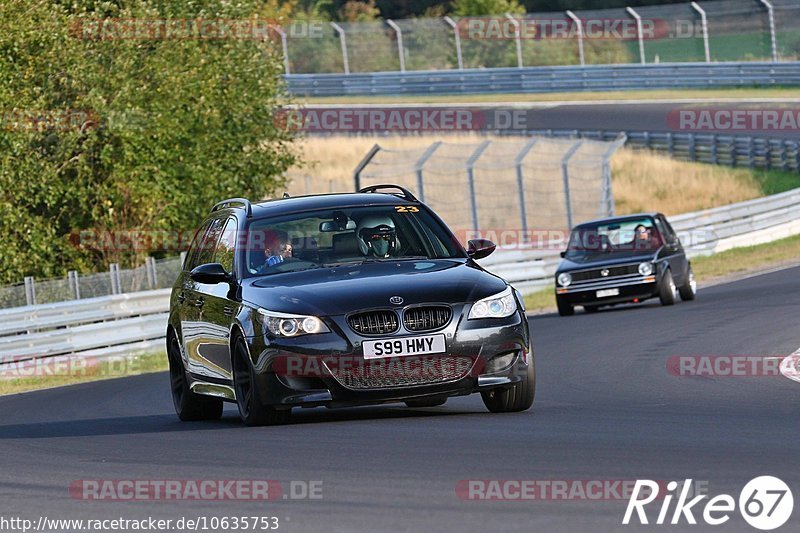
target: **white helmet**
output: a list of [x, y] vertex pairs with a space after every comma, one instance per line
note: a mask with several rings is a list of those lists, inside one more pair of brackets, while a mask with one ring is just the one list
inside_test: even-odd
[[377, 257], [389, 257], [398, 246], [395, 227], [393, 221], [387, 216], [374, 215], [364, 217], [357, 225], [356, 233], [358, 240], [358, 244], [362, 254], [366, 256], [371, 254]]

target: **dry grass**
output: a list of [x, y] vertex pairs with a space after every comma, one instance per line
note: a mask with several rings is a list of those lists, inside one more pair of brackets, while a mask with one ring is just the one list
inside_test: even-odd
[[[622, 149], [612, 158], [613, 189], [617, 212], [621, 214], [645, 211], [660, 211], [670, 215], [718, 206], [762, 196], [761, 187], [750, 170], [679, 161], [657, 153]], [[292, 179], [287, 191], [293, 195], [353, 190], [353, 170], [374, 143], [397, 150], [424, 148], [435, 140], [434, 136], [410, 137], [345, 137], [307, 138], [300, 142], [300, 150], [307, 164], [303, 167], [293, 169], [287, 174]], [[473, 135], [447, 137], [449, 142], [475, 143], [479, 138]]]
[[746, 200], [762, 196], [761, 187], [750, 170], [679, 161], [654, 152], [623, 149], [616, 153], [612, 160], [613, 189], [617, 212], [623, 214], [647, 211], [658, 211], [671, 215], [699, 210]]

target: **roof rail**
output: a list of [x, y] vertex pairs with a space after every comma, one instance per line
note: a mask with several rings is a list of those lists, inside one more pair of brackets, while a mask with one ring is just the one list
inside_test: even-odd
[[215, 204], [211, 211], [212, 212], [225, 208], [232, 207], [240, 207], [245, 209], [247, 217], [250, 218], [252, 217], [252, 206], [251, 202], [247, 199], [243, 198], [230, 198]]
[[388, 194], [395, 194], [396, 196], [400, 196], [407, 200], [414, 202], [420, 202], [408, 189], [397, 185], [391, 184], [379, 184], [377, 185], [373, 185], [363, 188], [358, 191], [360, 193], [374, 193], [379, 192], [383, 189], [395, 189], [399, 190], [403, 194], [391, 193], [385, 193]]

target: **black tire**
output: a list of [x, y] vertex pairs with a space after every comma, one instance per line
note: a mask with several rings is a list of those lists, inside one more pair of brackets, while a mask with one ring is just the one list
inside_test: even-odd
[[669, 269], [667, 269], [663, 275], [659, 288], [659, 298], [662, 305], [667, 306], [675, 304], [678, 290], [675, 285], [674, 280]]
[[277, 409], [262, 404], [258, 381], [245, 342], [241, 336], [237, 336], [233, 341], [232, 361], [234, 388], [240, 416], [243, 422], [249, 426], [279, 425], [289, 421], [291, 409]]
[[599, 310], [599, 306], [594, 305], [588, 306], [584, 305], [583, 308], [585, 313], [591, 314], [595, 313]]
[[177, 416], [182, 421], [217, 420], [221, 418], [223, 410], [223, 400], [199, 395], [191, 391], [186, 375], [182, 360], [180, 347], [177, 337], [173, 332], [168, 335], [167, 348], [172, 397]]
[[536, 383], [535, 368], [533, 352], [529, 352], [529, 363], [526, 375], [523, 380], [509, 388], [503, 389], [496, 389], [480, 393], [486, 407], [490, 412], [495, 413], [518, 412], [527, 410], [533, 405], [535, 394]]
[[679, 295], [682, 301], [690, 301], [695, 299], [696, 295], [696, 283], [692, 269], [690, 264], [688, 267], [685, 283], [678, 288]]
[[413, 408], [420, 408], [435, 407], [440, 406], [446, 403], [447, 398], [435, 398], [429, 398], [414, 400], [408, 400], [404, 402], [408, 407]]
[[570, 316], [574, 315], [574, 306], [564, 301], [560, 298], [556, 297], [556, 301], [559, 315], [562, 316]]

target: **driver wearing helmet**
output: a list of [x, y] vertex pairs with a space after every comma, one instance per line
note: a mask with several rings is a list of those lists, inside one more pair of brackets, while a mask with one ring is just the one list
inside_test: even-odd
[[372, 256], [380, 258], [388, 258], [397, 250], [398, 246], [395, 227], [393, 221], [387, 216], [367, 216], [358, 223], [356, 232], [358, 239], [358, 243], [361, 253], [366, 256]]

